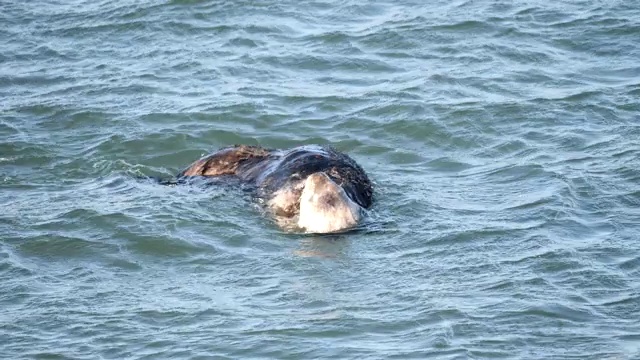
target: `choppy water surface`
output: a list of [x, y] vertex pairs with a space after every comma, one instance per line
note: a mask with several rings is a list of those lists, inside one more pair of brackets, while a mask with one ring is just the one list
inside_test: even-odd
[[[0, 7], [0, 358], [80, 359], [167, 358], [405, 358], [640, 359], [640, 249], [638, 234], [640, 195], [640, 9], [634, 1], [549, 1], [545, 2], [443, 1], [436, 2], [276, 1], [2, 1]], [[336, 236], [317, 237], [281, 232], [242, 191], [198, 186], [166, 187], [135, 179], [140, 175], [169, 177], [206, 152], [235, 143], [282, 147], [314, 143], [330, 144], [353, 155], [375, 181], [377, 201], [365, 230]]]

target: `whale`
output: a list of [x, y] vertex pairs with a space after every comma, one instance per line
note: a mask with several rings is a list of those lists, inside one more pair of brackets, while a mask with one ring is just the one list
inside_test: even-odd
[[176, 175], [178, 181], [184, 181], [194, 177], [223, 178], [233, 177], [244, 184], [250, 185], [259, 200], [275, 218], [280, 226], [317, 234], [341, 232], [358, 227], [373, 203], [373, 185], [366, 173], [350, 156], [327, 145], [306, 145], [283, 149], [273, 149], [251, 145], [235, 145], [220, 149], [195, 161]]

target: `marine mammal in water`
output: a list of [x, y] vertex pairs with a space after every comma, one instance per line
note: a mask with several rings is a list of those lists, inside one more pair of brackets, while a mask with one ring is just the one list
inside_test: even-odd
[[363, 219], [365, 209], [371, 208], [373, 200], [373, 186], [366, 173], [351, 157], [328, 146], [314, 145], [301, 146], [283, 150], [269, 149], [258, 146], [237, 145], [219, 150], [196, 161], [176, 176], [180, 180], [192, 177], [210, 177], [233, 176], [255, 187], [256, 195], [278, 219], [280, 224], [285, 227], [293, 225], [310, 233], [327, 233], [343, 231], [354, 227]]

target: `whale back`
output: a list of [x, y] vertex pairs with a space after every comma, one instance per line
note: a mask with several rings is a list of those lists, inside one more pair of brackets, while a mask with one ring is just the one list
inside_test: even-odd
[[246, 182], [256, 186], [260, 197], [275, 200], [282, 214], [290, 216], [298, 212], [299, 200], [306, 178], [315, 173], [322, 172], [343, 189], [349, 198], [363, 208], [369, 208], [372, 203], [373, 186], [365, 172], [351, 157], [328, 146], [313, 145], [301, 146], [286, 150], [277, 150], [269, 149], [258, 146], [238, 145], [224, 148], [195, 162], [180, 173], [178, 177], [197, 176], [213, 176], [234, 175]]
[[369, 208], [372, 203], [373, 186], [363, 169], [352, 159], [347, 155], [325, 146], [310, 145], [298, 147], [274, 154], [276, 157], [256, 179], [258, 186], [267, 193], [289, 188], [302, 190], [302, 184], [309, 175], [320, 172], [325, 173], [334, 182], [341, 187], [352, 200], [364, 208]]

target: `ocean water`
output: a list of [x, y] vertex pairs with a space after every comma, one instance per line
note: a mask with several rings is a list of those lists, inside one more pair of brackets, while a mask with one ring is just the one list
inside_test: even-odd
[[[345, 1], [51, 0], [2, 0], [0, 10], [0, 359], [243, 359], [248, 358], [435, 359], [640, 359], [640, 7], [636, 1]], [[197, 186], [160, 186], [140, 176], [170, 177], [205, 153], [236, 143], [282, 148], [306, 144], [330, 144], [355, 158], [375, 182], [375, 204], [363, 229], [334, 236], [314, 236], [281, 231], [241, 189]]]

